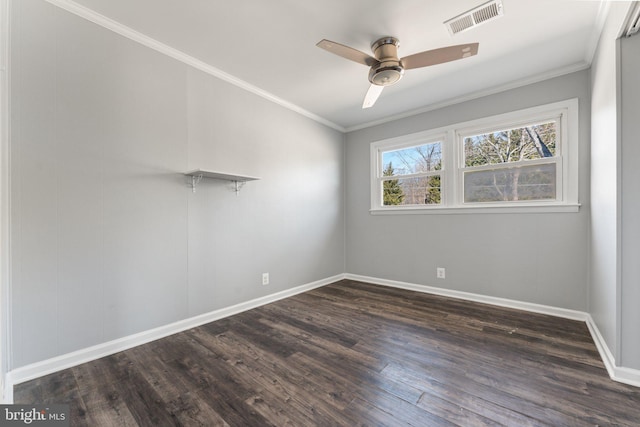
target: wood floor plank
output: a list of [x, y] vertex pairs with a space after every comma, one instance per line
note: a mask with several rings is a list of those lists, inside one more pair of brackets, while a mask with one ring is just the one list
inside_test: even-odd
[[[87, 388], [81, 391], [81, 397], [86, 406], [87, 410], [81, 417], [74, 417], [72, 409], [71, 420], [71, 425], [76, 426], [109, 426], [113, 425], [130, 427], [139, 426], [138, 422], [130, 411], [120, 394], [117, 385], [112, 383], [106, 383], [95, 387]], [[77, 400], [66, 401], [62, 400], [58, 402], [70, 403], [72, 408], [78, 404]]]
[[417, 406], [431, 413], [449, 421], [457, 425], [462, 425], [470, 427], [482, 427], [497, 426], [501, 425], [497, 421], [481, 415], [471, 410], [466, 407], [442, 398], [432, 393], [425, 392], [418, 402]]
[[175, 399], [168, 402], [168, 409], [177, 419], [181, 425], [191, 426], [214, 427], [229, 427], [229, 424], [216, 412], [207, 404], [197, 397], [194, 397], [192, 392], [188, 392]]
[[[120, 401], [124, 402], [129, 412], [140, 426], [156, 426], [160, 425], [167, 426], [177, 425], [176, 421], [168, 411], [166, 405], [159, 396], [154, 387], [146, 381], [144, 377], [129, 358], [125, 354], [121, 353], [115, 357], [105, 358], [111, 362], [107, 366], [109, 373], [112, 378], [121, 378], [116, 382], [108, 384], [114, 389], [108, 396], [118, 396]], [[99, 386], [105, 385], [102, 382]]]
[[246, 398], [242, 400], [227, 387], [206, 387], [195, 391], [194, 396], [201, 402], [209, 406], [231, 426], [245, 426], [250, 427], [273, 426], [277, 426], [276, 422], [267, 419], [246, 403]]
[[346, 364], [352, 367], [360, 366], [363, 368], [379, 372], [386, 366], [386, 362], [383, 361], [371, 354], [366, 354], [355, 351], [350, 347], [344, 347], [324, 338], [312, 335], [304, 329], [294, 326], [286, 322], [281, 322], [280, 319], [276, 322], [262, 318], [261, 322], [290, 335], [299, 341], [302, 351], [308, 354], [325, 354], [329, 351], [332, 355], [332, 360], [334, 364]]
[[[215, 348], [229, 365], [236, 371], [238, 380], [242, 382], [245, 387], [256, 391], [245, 402], [267, 418], [277, 417], [279, 425], [283, 424], [311, 425], [313, 418], [308, 417], [314, 415], [307, 412], [305, 402], [301, 402], [299, 398], [303, 391], [295, 387], [291, 387], [289, 381], [285, 385], [278, 379], [281, 376], [271, 370], [275, 368], [277, 361], [268, 362], [269, 358], [260, 353], [256, 348], [247, 349], [251, 344], [232, 339], [233, 332], [229, 332], [215, 336], [203, 332], [199, 327], [190, 332], [208, 348]], [[293, 414], [297, 417], [295, 422], [286, 414]], [[289, 410], [292, 406], [295, 410]]]
[[458, 408], [460, 412], [464, 412], [485, 415], [479, 424], [486, 423], [508, 426], [531, 427], [540, 427], [546, 425], [540, 422], [520, 413], [498, 405], [490, 401], [486, 400], [462, 390], [440, 383], [434, 380], [429, 383], [421, 397], [417, 403], [417, 405], [430, 411], [433, 399], [438, 399], [448, 402], [449, 407]]
[[77, 387], [72, 370], [65, 370], [60, 372], [44, 376], [31, 381], [17, 388], [14, 393], [14, 399], [17, 401], [31, 401], [46, 404], [56, 403], [55, 398], [66, 397], [71, 395]]
[[[390, 365], [383, 373], [391, 376], [425, 391], [434, 390], [433, 383], [443, 383], [455, 395], [464, 395], [464, 393], [489, 402], [492, 408], [497, 407], [503, 407], [507, 411], [519, 413], [535, 420], [534, 425], [546, 425], [553, 426], [558, 425], [546, 420], [552, 419], [557, 420], [564, 417], [563, 413], [558, 413], [553, 409], [535, 404], [525, 399], [521, 399], [504, 391], [499, 387], [488, 387], [484, 384], [476, 382], [466, 377], [465, 372], [457, 372], [446, 369], [437, 368], [430, 371], [425, 371], [418, 368], [414, 369], [406, 366]], [[456, 402], [462, 403], [463, 401], [456, 398]]]
[[[287, 412], [292, 412], [312, 421], [309, 425], [350, 425], [349, 419], [342, 416], [337, 410], [342, 404], [335, 404], [335, 396], [330, 396], [318, 389], [314, 382], [310, 381], [307, 377], [307, 372], [301, 371], [284, 360], [278, 359], [246, 339], [229, 330], [228, 332], [212, 337], [202, 336], [207, 345], [220, 349], [230, 364], [236, 369], [243, 378], [249, 378], [257, 383], [261, 391], [268, 390], [274, 395], [280, 396], [280, 407]], [[197, 328], [193, 333], [198, 334]], [[262, 392], [263, 399], [266, 394]]]
[[345, 280], [335, 283], [16, 386], [14, 391], [15, 403], [69, 403], [72, 426], [412, 426], [624, 426], [640, 426], [640, 389], [610, 380], [584, 322], [577, 321], [353, 281]]

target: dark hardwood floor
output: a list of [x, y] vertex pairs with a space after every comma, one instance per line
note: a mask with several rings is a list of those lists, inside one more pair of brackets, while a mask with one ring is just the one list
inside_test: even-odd
[[16, 386], [15, 403], [70, 403], [73, 426], [170, 426], [174, 425], [235, 426], [496, 426], [640, 426], [640, 389], [610, 380], [584, 323], [503, 308], [350, 281], [343, 281]]

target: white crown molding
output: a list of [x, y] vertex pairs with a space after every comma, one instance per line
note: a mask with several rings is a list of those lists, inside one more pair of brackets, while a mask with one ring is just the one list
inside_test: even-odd
[[600, 0], [599, 8], [594, 24], [595, 30], [588, 41], [587, 46], [585, 61], [590, 64], [592, 63], [600, 40], [609, 14], [611, 2], [609, 1]]
[[21, 367], [11, 371], [7, 374], [5, 390], [5, 402], [13, 403], [13, 386], [27, 381], [122, 351], [196, 327], [277, 301], [286, 298], [345, 279], [343, 273], [338, 275], [323, 279], [269, 295], [186, 319], [128, 336], [45, 360]]
[[[585, 69], [590, 68], [590, 61], [584, 62], [523, 79], [516, 80], [509, 83], [440, 102], [377, 120], [349, 127], [345, 127], [324, 118], [221, 70], [183, 52], [160, 42], [150, 37], [79, 4], [72, 0], [43, 0], [49, 3], [149, 48], [157, 51], [183, 63], [236, 86], [326, 126], [343, 133], [359, 130], [432, 111], [453, 105], [524, 86]], [[604, 24], [609, 6], [601, 5], [598, 15], [597, 23], [600, 33]], [[592, 59], [599, 37], [594, 37], [595, 41], [591, 39], [589, 53]]]
[[49, 3], [140, 44], [157, 51], [194, 68], [227, 82], [335, 130], [345, 133], [372, 127], [393, 121], [413, 116], [508, 90], [513, 89], [589, 68], [608, 12], [608, 2], [602, 1], [596, 22], [598, 35], [589, 40], [589, 47], [587, 57], [585, 62], [580, 63], [523, 79], [516, 80], [509, 83], [458, 97], [373, 121], [353, 126], [345, 127], [324, 118], [221, 70], [183, 52], [160, 42], [150, 37], [79, 4], [72, 0], [43, 0]]
[[381, 119], [353, 126], [347, 127], [345, 132], [350, 132], [368, 128], [394, 121], [414, 116], [480, 98], [525, 86], [587, 69], [590, 67], [590, 63], [582, 62], [576, 64], [536, 75], [531, 77], [520, 79], [504, 84], [458, 97], [448, 99], [444, 101], [432, 104], [416, 109]]
[[[629, 37], [637, 33], [637, 26], [640, 21], [640, 2], [636, 1], [631, 3], [630, 3], [626, 19], [623, 28], [621, 36], [625, 37]], [[633, 31], [635, 26], [635, 32]]]
[[187, 54], [177, 49], [173, 48], [122, 24], [77, 3], [71, 0], [44, 0], [47, 2], [64, 10], [87, 20], [151, 49], [155, 50], [174, 59], [245, 90], [317, 122], [341, 132], [345, 132], [345, 128], [266, 91]]

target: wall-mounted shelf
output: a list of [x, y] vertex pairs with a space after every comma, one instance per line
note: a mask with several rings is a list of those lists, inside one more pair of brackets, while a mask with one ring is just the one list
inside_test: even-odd
[[251, 176], [232, 174], [206, 170], [199, 169], [183, 173], [191, 178], [192, 189], [195, 194], [197, 184], [204, 178], [230, 181], [235, 184], [235, 192], [237, 194], [242, 186], [248, 181], [259, 180], [260, 178]]

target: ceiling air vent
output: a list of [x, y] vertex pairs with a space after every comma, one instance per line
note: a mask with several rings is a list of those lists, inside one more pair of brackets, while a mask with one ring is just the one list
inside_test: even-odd
[[503, 9], [502, 0], [492, 0], [453, 18], [444, 22], [451, 35], [454, 35], [472, 28], [490, 20], [497, 18], [503, 15]]

